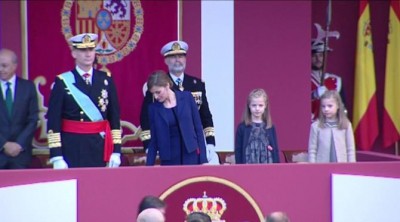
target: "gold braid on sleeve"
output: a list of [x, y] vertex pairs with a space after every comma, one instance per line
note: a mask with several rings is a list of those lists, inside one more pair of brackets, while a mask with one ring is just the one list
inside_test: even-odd
[[49, 130], [47, 135], [48, 139], [48, 144], [49, 148], [57, 148], [61, 147], [61, 137], [60, 133], [54, 133], [53, 130]]
[[204, 128], [204, 133], [206, 137], [211, 136], [215, 136], [215, 134], [214, 127], [208, 127]]
[[121, 135], [122, 133], [120, 129], [116, 129], [111, 131], [113, 140], [113, 144], [121, 144]]

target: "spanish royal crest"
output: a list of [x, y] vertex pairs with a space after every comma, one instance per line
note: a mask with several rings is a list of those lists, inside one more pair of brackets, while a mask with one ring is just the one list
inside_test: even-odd
[[225, 221], [220, 219], [227, 208], [227, 206], [226, 201], [219, 197], [212, 198], [207, 196], [205, 190], [202, 198], [190, 198], [185, 201], [183, 205], [183, 211], [188, 215], [193, 212], [201, 212], [206, 214], [209, 215], [212, 220], [213, 221], [217, 221], [221, 222]]
[[80, 0], [65, 0], [61, 14], [62, 31], [67, 42], [70, 37], [82, 33], [93, 33], [98, 34], [98, 43], [95, 49], [98, 57], [98, 63], [104, 65], [117, 62], [121, 60], [135, 49], [143, 32], [144, 19], [143, 15], [143, 11], [140, 0], [98, 0], [94, 1]]

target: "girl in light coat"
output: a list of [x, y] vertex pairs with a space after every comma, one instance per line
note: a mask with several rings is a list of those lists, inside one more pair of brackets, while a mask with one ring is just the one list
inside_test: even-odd
[[309, 162], [317, 162], [321, 163], [328, 162], [356, 162], [355, 153], [355, 149], [354, 136], [351, 123], [344, 112], [344, 106], [338, 92], [334, 90], [329, 90], [321, 96], [321, 100], [319, 116], [318, 120], [312, 123], [310, 133], [308, 151]]

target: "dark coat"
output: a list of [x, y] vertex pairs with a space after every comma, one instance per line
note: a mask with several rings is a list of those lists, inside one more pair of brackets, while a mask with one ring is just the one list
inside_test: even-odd
[[[197, 105], [201, 108], [198, 110], [203, 128], [203, 129], [210, 128], [214, 128], [212, 116], [209, 107], [206, 94], [205, 85], [200, 79], [189, 75], [185, 73], [182, 85], [184, 86], [184, 91], [195, 92], [201, 92], [201, 99], [196, 101]], [[143, 140], [144, 148], [147, 149], [150, 138], [151, 133], [149, 132], [150, 128], [150, 122], [148, 112], [148, 108], [149, 104], [153, 103], [153, 96], [148, 90], [142, 104], [140, 120], [142, 132], [148, 136], [141, 136], [142, 142]], [[215, 139], [214, 135], [206, 136], [206, 140], [207, 144], [211, 144], [215, 145]], [[179, 91], [179, 88], [174, 81], [173, 84], [173, 88], [175, 91]]]
[[[250, 135], [252, 127], [251, 125], [245, 125], [242, 121], [237, 128], [235, 146], [235, 158], [236, 164], [242, 164], [246, 163], [245, 155], [245, 151]], [[272, 153], [272, 159], [273, 163], [278, 163], [280, 162], [279, 157], [279, 150], [275, 128], [273, 125], [271, 128], [267, 129], [267, 137], [269, 141], [269, 145], [273, 148]]]
[[[206, 150], [204, 136], [199, 113], [192, 95], [188, 92], [175, 91], [176, 99], [177, 103], [176, 107], [177, 113], [178, 123], [182, 136], [184, 147], [187, 153], [198, 152], [199, 150], [199, 154], [200, 163], [207, 163]], [[175, 148], [170, 146], [170, 136], [168, 122], [163, 105], [163, 103], [155, 102], [149, 105], [149, 116], [151, 124], [151, 136], [152, 138], [149, 144], [146, 165], [154, 165], [158, 150], [161, 160], [169, 160], [171, 155], [171, 149]]]
[[[104, 140], [99, 133], [89, 134], [81, 134], [62, 132], [62, 119], [78, 121], [91, 121], [80, 107], [72, 96], [67, 90], [61, 76], [56, 77], [50, 97], [47, 115], [48, 121], [47, 128], [50, 133], [61, 133], [61, 146], [50, 148], [50, 157], [63, 156], [69, 167], [96, 167], [105, 166], [105, 162], [103, 158], [104, 150]], [[91, 87], [87, 85], [75, 69], [72, 72], [75, 78], [75, 86], [81, 91], [89, 97], [99, 110], [104, 120], [108, 120], [112, 130], [120, 130], [120, 116], [119, 105], [115, 86], [112, 78], [102, 71], [97, 70], [93, 70], [92, 82]], [[100, 99], [104, 90], [106, 90], [108, 103], [104, 112], [100, 107]], [[114, 144], [114, 153], [120, 153], [121, 149], [121, 144]]]
[[0, 168], [4, 168], [8, 161], [11, 168], [25, 168], [29, 166], [31, 160], [32, 150], [32, 142], [35, 130], [36, 130], [38, 122], [38, 106], [37, 93], [33, 82], [17, 77], [16, 80], [12, 117], [9, 119], [2, 90], [0, 90], [1, 99], [0, 106], [0, 147], [2, 148], [7, 141], [16, 142], [24, 149], [17, 157], [10, 157], [4, 154], [4, 150], [0, 152]]

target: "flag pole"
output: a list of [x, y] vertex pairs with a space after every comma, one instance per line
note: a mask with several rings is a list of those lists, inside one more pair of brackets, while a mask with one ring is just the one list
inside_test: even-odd
[[321, 85], [324, 85], [325, 75], [327, 64], [327, 57], [328, 43], [329, 39], [328, 35], [330, 28], [331, 21], [332, 15], [332, 4], [331, 0], [328, 0], [326, 23], [326, 33], [324, 45], [323, 59], [323, 63], [321, 77], [320, 81]]

